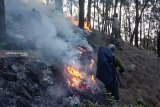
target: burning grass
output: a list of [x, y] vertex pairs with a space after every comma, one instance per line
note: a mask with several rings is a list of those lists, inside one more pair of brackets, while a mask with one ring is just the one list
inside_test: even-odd
[[68, 86], [72, 89], [74, 89], [80, 91], [89, 91], [93, 94], [95, 94], [95, 92], [98, 88], [93, 71], [95, 70], [95, 61], [92, 57], [92, 51], [86, 47], [82, 46], [77, 46], [77, 50], [79, 51], [79, 55], [77, 56], [78, 58], [78, 62], [80, 62], [79, 65], [76, 65], [75, 61], [70, 61], [74, 63], [70, 64], [66, 64], [64, 67], [64, 75], [66, 79]]
[[[90, 32], [92, 32], [91, 27], [91, 26], [90, 22], [86, 20], [84, 23], [84, 27], [85, 31]], [[68, 17], [68, 18], [72, 25], [77, 26], [78, 26], [79, 22], [79, 20], [74, 17]]]
[[75, 89], [79, 91], [86, 91], [91, 90], [91, 91], [93, 95], [95, 91], [93, 90], [95, 90], [94, 87], [96, 87], [96, 81], [94, 75], [88, 75], [86, 72], [78, 70], [73, 67], [69, 66], [65, 66], [64, 68], [64, 72], [65, 76], [67, 79], [66, 78], [69, 87]]

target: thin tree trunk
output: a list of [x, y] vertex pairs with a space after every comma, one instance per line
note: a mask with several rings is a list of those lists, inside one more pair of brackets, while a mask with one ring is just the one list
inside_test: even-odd
[[127, 11], [128, 15], [127, 16], [128, 21], [128, 25], [129, 33], [129, 38], [131, 38], [131, 25], [130, 12], [130, 7], [128, 5], [127, 9], [128, 13]]
[[122, 10], [121, 12], [123, 0], [121, 0], [120, 3], [120, 7], [119, 16], [120, 24], [120, 28], [119, 33], [121, 38], [121, 16]]
[[96, 5], [96, 1], [94, 0], [94, 13], [93, 24], [93, 28], [94, 30], [95, 22], [95, 15]]
[[4, 34], [6, 30], [5, 21], [5, 9], [4, 0], [0, 0], [0, 34], [3, 35]]
[[118, 4], [118, 0], [115, 0], [114, 10], [114, 14], [116, 14], [117, 4]]
[[[140, 15], [138, 16], [138, 20], [136, 16], [135, 28], [134, 29], [130, 39], [130, 42], [132, 44], [133, 42], [134, 35], [136, 36], [135, 38], [137, 39], [138, 36], [137, 35], [138, 35], [138, 32], [137, 32], [138, 26], [139, 26], [139, 22], [140, 22], [141, 18], [145, 8], [146, 8], [147, 4], [148, 4], [149, 0], [146, 1], [141, 11]], [[136, 44], [135, 45], [137, 45], [137, 40], [135, 40], [135, 42]], [[138, 4], [138, 0], [136, 0], [136, 4]], [[137, 8], [136, 9], [138, 8], [138, 6], [136, 6]], [[137, 11], [137, 10], [136, 10]], [[137, 13], [137, 12], [136, 13]]]
[[70, 13], [72, 17], [73, 7], [73, 3], [74, 2], [70, 1]]
[[150, 35], [150, 27], [151, 23], [149, 19], [149, 25], [147, 38], [147, 50], [149, 50], [149, 45], [150, 37], [149, 33]]
[[142, 21], [141, 19], [140, 26], [140, 48], [142, 45], [141, 46], [142, 43]]
[[154, 36], [153, 43], [154, 50], [153, 50], [155, 54], [157, 53], [156, 48], [156, 41], [157, 41], [155, 37]]
[[102, 31], [104, 34], [105, 22], [105, 5], [104, 7], [105, 2], [103, 0], [103, 14], [102, 18], [103, 16], [102, 21]]
[[109, 11], [110, 9], [108, 7], [108, 2], [107, 1], [109, 0], [106, 0], [105, 3], [106, 7], [105, 8], [106, 14], [105, 15], [105, 22], [104, 33], [105, 31], [107, 35], [108, 34], [109, 24], [107, 23], [107, 19], [106, 18], [109, 17]]
[[[143, 36], [144, 34], [143, 41], [143, 48], [146, 49], [146, 38], [145, 25], [145, 21], [143, 21]], [[143, 16], [144, 16], [144, 15], [143, 14]]]
[[97, 0], [97, 8], [98, 20], [98, 29], [100, 32], [100, 23], [99, 18], [100, 20], [99, 15], [99, 2], [98, 4], [99, 0]]
[[159, 58], [160, 56], [160, 31], [157, 31], [157, 52]]
[[90, 28], [91, 24], [90, 22], [91, 20], [91, 0], [88, 0], [88, 4], [87, 17], [87, 24]]
[[135, 28], [135, 46], [139, 47], [138, 46], [138, 25], [139, 27], [138, 23], [139, 13], [138, 5], [139, 7], [139, 2], [140, 1], [136, 0], [136, 8], [135, 6], [136, 10], [136, 15]]
[[84, 27], [84, 1], [86, 0], [79, 0], [79, 27], [83, 29]]

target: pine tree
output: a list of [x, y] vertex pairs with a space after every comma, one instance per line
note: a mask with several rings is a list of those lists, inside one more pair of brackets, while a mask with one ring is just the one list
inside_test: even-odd
[[2, 34], [6, 31], [5, 22], [5, 9], [4, 0], [0, 0], [0, 34]]
[[85, 0], [79, 0], [79, 26], [80, 28], [84, 28], [84, 4]]
[[160, 30], [157, 34], [157, 52], [159, 58], [160, 56]]

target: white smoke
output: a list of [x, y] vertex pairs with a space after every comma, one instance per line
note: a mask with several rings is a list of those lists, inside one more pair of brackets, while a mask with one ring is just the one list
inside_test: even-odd
[[[80, 67], [81, 65], [78, 60], [79, 52], [78, 46], [84, 46], [91, 50], [92, 50], [91, 46], [89, 45], [87, 41], [83, 36], [83, 32], [79, 32], [75, 33], [74, 32], [71, 25], [67, 20], [62, 13], [56, 12], [52, 9], [43, 4], [38, 0], [5, 0], [6, 12], [7, 30], [9, 34], [15, 36], [13, 37], [17, 37], [21, 36], [21, 39], [28, 43], [28, 47], [30, 48], [30, 43], [32, 43], [37, 47], [35, 48], [47, 54], [43, 56], [48, 58], [43, 58], [50, 64], [58, 63], [65, 64], [69, 64], [67, 65], [73, 64], [74, 60], [74, 64]], [[54, 96], [59, 97], [63, 96], [66, 92], [61, 88], [63, 87], [55, 86], [49, 88], [48, 91], [50, 93]], [[58, 62], [55, 62], [55, 57]], [[64, 68], [60, 65], [62, 69]]]
[[70, 23], [66, 20], [62, 13], [55, 12], [50, 8], [40, 2], [40, 0], [5, 0], [7, 20], [9, 24], [7, 24], [10, 35], [16, 34], [18, 35], [22, 35], [24, 39], [26, 39], [34, 43], [39, 50], [46, 50], [55, 57], [64, 62], [65, 63], [70, 61], [68, 60], [76, 60], [76, 55], [80, 53], [79, 52], [77, 48], [73, 48], [77, 45], [84, 45], [91, 49], [92, 50], [88, 43], [84, 38], [82, 34], [77, 33], [77, 34], [74, 33]]

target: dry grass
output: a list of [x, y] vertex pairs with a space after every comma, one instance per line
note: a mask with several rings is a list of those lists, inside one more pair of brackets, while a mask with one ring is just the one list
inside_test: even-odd
[[[122, 42], [120, 43], [123, 50], [117, 50], [116, 56], [117, 55], [121, 59], [125, 67], [125, 78], [126, 79], [120, 78], [124, 86], [120, 87], [120, 102], [121, 104], [130, 105], [136, 105], [137, 101], [137, 98], [142, 97], [145, 105], [145, 106], [150, 107], [155, 107], [156, 105], [160, 100], [160, 59], [153, 53], [140, 48], [135, 47], [125, 42]], [[89, 36], [87, 38], [90, 44], [94, 47], [95, 51], [97, 51], [99, 47], [100, 46], [104, 45], [108, 45], [110, 42], [109, 36], [105, 35], [102, 34], [95, 31]]]

